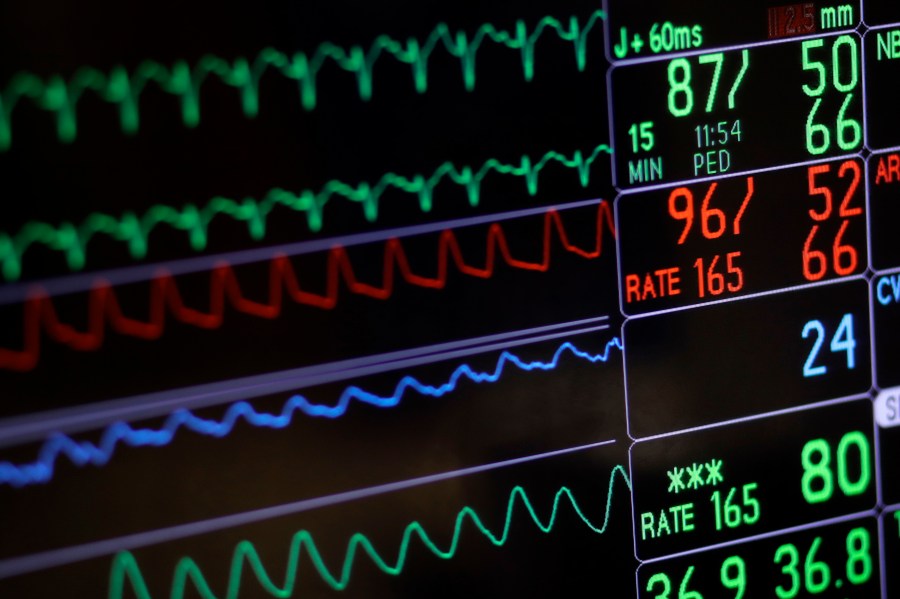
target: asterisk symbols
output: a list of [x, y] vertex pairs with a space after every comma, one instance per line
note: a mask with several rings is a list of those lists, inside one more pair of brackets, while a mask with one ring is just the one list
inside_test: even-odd
[[715, 486], [723, 482], [724, 478], [722, 471], [723, 467], [723, 459], [712, 459], [706, 462], [699, 463], [695, 462], [685, 467], [674, 467], [666, 472], [669, 480], [668, 492], [677, 494], [683, 491], [698, 490], [707, 486]]
[[703, 465], [694, 463], [686, 469], [689, 476], [689, 480], [687, 484], [687, 488], [698, 489], [705, 484], [702, 476], [703, 472]]
[[685, 489], [685, 485], [683, 481], [683, 476], [685, 472], [685, 469], [676, 467], [666, 473], [671, 481], [668, 488], [668, 492], [676, 494]]
[[721, 472], [723, 463], [722, 460], [718, 460], [712, 459], [705, 466], [707, 473], [706, 484], [714, 486], [723, 481], [723, 476]]

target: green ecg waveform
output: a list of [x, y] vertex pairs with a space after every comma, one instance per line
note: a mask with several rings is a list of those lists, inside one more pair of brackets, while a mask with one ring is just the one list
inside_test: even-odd
[[12, 142], [11, 116], [16, 105], [24, 98], [55, 115], [58, 139], [69, 143], [77, 137], [77, 104], [87, 91], [118, 108], [120, 127], [130, 135], [140, 128], [140, 96], [151, 81], [162, 91], [179, 99], [184, 126], [195, 127], [200, 121], [200, 96], [203, 83], [214, 76], [224, 84], [239, 91], [242, 110], [247, 117], [254, 118], [259, 112], [259, 83], [266, 72], [273, 71], [298, 84], [302, 107], [308, 111], [316, 108], [318, 75], [328, 62], [355, 76], [359, 97], [367, 102], [373, 94], [373, 70], [380, 57], [387, 56], [410, 66], [415, 90], [421, 94], [428, 90], [428, 64], [431, 56], [440, 46], [460, 61], [465, 89], [472, 92], [476, 82], [476, 54], [487, 41], [520, 52], [524, 77], [527, 82], [534, 78], [536, 42], [547, 32], [555, 33], [558, 38], [573, 45], [577, 68], [583, 72], [587, 59], [587, 40], [590, 33], [606, 15], [598, 9], [582, 23], [573, 15], [566, 26], [560, 19], [549, 16], [542, 18], [530, 32], [524, 20], [517, 20], [511, 30], [505, 30], [488, 23], [481, 25], [471, 37], [463, 30], [452, 31], [446, 23], [439, 23], [423, 41], [413, 37], [400, 41], [386, 35], [379, 35], [367, 50], [358, 44], [347, 48], [324, 42], [311, 54], [300, 52], [289, 55], [272, 48], [263, 49], [252, 61], [242, 56], [231, 61], [214, 55], [203, 56], [193, 66], [183, 59], [167, 65], [151, 60], [143, 61], [132, 72], [119, 65], [106, 72], [90, 67], [81, 67], [67, 80], [59, 75], [43, 78], [31, 73], [20, 73], [14, 76], [0, 95], [0, 151], [8, 150]]
[[[567, 500], [582, 523], [591, 531], [603, 535], [608, 525], [615, 479], [617, 473], [630, 489], [631, 485], [623, 466], [615, 466], [610, 473], [603, 523], [599, 526], [588, 520], [569, 488], [561, 487], [555, 495], [551, 512], [545, 524], [539, 517], [525, 491], [521, 486], [514, 487], [509, 495], [503, 528], [499, 534], [491, 531], [471, 507], [464, 507], [457, 515], [451, 541], [446, 549], [439, 548], [420, 523], [414, 521], [406, 526], [396, 557], [392, 562], [383, 556], [363, 533], [354, 533], [348, 542], [340, 572], [335, 573], [325, 564], [312, 535], [306, 530], [299, 531], [292, 537], [284, 580], [280, 586], [272, 579], [253, 544], [243, 540], [234, 548], [225, 599], [237, 599], [246, 562], [262, 589], [272, 597], [284, 598], [292, 596], [297, 588], [301, 554], [304, 548], [315, 570], [324, 582], [334, 590], [343, 590], [350, 584], [354, 564], [359, 553], [367, 555], [374, 565], [385, 574], [396, 576], [403, 572], [413, 537], [418, 537], [425, 548], [440, 559], [449, 560], [457, 553], [464, 523], [468, 520], [493, 546], [504, 546], [509, 537], [515, 504], [519, 500], [534, 524], [542, 533], [548, 533], [554, 528], [562, 499]], [[131, 552], [122, 551], [113, 558], [108, 599], [124, 599], [127, 582], [137, 599], [152, 599], [136, 559]], [[183, 599], [190, 583], [203, 599], [217, 599], [198, 564], [191, 557], [183, 557], [176, 565], [170, 592], [170, 599]]]
[[335, 196], [361, 205], [366, 219], [371, 222], [378, 218], [380, 198], [389, 189], [395, 189], [417, 197], [420, 210], [425, 213], [432, 209], [434, 189], [445, 180], [465, 189], [470, 207], [478, 206], [481, 200], [481, 183], [491, 172], [524, 179], [530, 196], [537, 194], [540, 174], [549, 164], [558, 164], [577, 172], [582, 187], [587, 187], [590, 180], [590, 169], [599, 156], [610, 152], [608, 145], [600, 144], [586, 155], [578, 150], [567, 156], [551, 150], [535, 161], [529, 156], [522, 156], [518, 163], [505, 163], [495, 159], [487, 160], [477, 171], [469, 166], [459, 167], [449, 162], [442, 163], [430, 176], [418, 175], [407, 177], [392, 172], [384, 175], [374, 184], [365, 182], [354, 185], [334, 180], [327, 183], [317, 192], [306, 190], [297, 193], [277, 188], [270, 191], [259, 200], [249, 197], [239, 200], [223, 197], [214, 197], [202, 208], [191, 203], [179, 208], [166, 205], [154, 205], [141, 216], [129, 211], [119, 216], [94, 212], [78, 225], [66, 221], [56, 226], [42, 222], [28, 222], [15, 234], [0, 233], [0, 268], [6, 281], [17, 280], [21, 277], [23, 256], [31, 246], [40, 245], [64, 254], [68, 268], [81, 271], [86, 265], [88, 244], [93, 237], [101, 234], [126, 244], [132, 259], [142, 259], [147, 255], [150, 233], [162, 224], [187, 233], [192, 248], [199, 252], [206, 248], [211, 221], [221, 216], [246, 223], [250, 237], [257, 241], [265, 237], [268, 217], [275, 208], [280, 207], [305, 214], [309, 229], [314, 232], [320, 231], [323, 225], [325, 205]]

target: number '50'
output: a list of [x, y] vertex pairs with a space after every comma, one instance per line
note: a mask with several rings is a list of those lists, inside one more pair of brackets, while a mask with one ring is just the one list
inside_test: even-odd
[[[836, 118], [834, 131], [839, 149], [846, 151], [855, 149], [862, 141], [862, 128], [859, 120], [845, 116], [854, 97], [854, 92], [859, 82], [859, 51], [856, 39], [849, 35], [843, 35], [836, 38], [831, 47], [831, 83], [836, 92], [845, 95]], [[819, 54], [818, 50], [823, 48], [825, 40], [820, 38], [802, 42], [802, 67], [804, 71], [810, 71], [814, 74], [815, 85], [804, 83], [802, 87], [803, 93], [815, 100], [806, 119], [806, 143], [808, 152], [812, 155], [821, 155], [830, 149], [832, 137], [831, 127], [818, 121], [817, 115], [826, 91], [829, 75], [825, 60], [813, 59], [813, 52]], [[846, 68], [841, 69], [840, 58], [843, 49], [848, 58]]]

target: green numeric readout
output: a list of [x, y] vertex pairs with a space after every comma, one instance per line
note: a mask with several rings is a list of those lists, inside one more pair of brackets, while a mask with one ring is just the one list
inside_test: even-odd
[[[779, 165], [799, 164], [820, 157], [838, 156], [861, 150], [863, 142], [862, 54], [860, 37], [854, 32], [713, 52], [697, 50], [681, 56], [667, 57], [614, 67], [611, 76], [613, 145], [617, 152], [615, 162], [616, 186], [624, 188], [732, 174]], [[653, 123], [653, 144], [640, 143], [640, 123]], [[720, 128], [723, 132], [733, 130], [735, 134], [719, 135]], [[766, 152], [754, 150], [765, 146]]]
[[725, 496], [719, 489], [713, 492], [710, 501], [715, 505], [715, 527], [718, 532], [724, 528], [736, 528], [742, 525], [752, 525], [758, 523], [761, 512], [760, 502], [752, 495], [759, 485], [755, 482], [742, 485], [740, 499], [735, 498], [738, 487], [732, 487]]
[[[826, 153], [832, 146], [832, 139], [842, 151], [854, 151], [860, 147], [862, 139], [862, 129], [861, 120], [848, 116], [848, 110], [855, 97], [859, 98], [859, 43], [856, 37], [849, 35], [840, 35], [829, 44], [822, 38], [803, 41], [802, 46], [802, 69], [811, 74], [815, 84], [804, 83], [801, 87], [804, 93], [814, 100], [806, 119], [806, 148], [810, 155], [816, 156]], [[832, 124], [830, 116], [822, 116], [819, 111], [826, 93], [837, 95], [841, 105]], [[828, 44], [831, 49], [830, 56], [824, 51]]]
[[[669, 87], [667, 96], [669, 112], [676, 117], [685, 117], [691, 115], [694, 105], [694, 90], [692, 86], [692, 64], [687, 58], [677, 58], [670, 61], [667, 68]], [[698, 55], [697, 59], [698, 65], [712, 65], [712, 74], [707, 93], [703, 112], [711, 113], [716, 105], [717, 95], [723, 68], [724, 54], [719, 52], [715, 53]], [[735, 108], [737, 92], [749, 67], [749, 51], [745, 49], [740, 52], [741, 66], [733, 82], [727, 95], [727, 107], [730, 111]]]
[[[764, 534], [873, 509], [876, 501], [875, 493], [871, 403], [866, 399], [840, 405], [745, 422], [724, 428], [715, 428], [637, 443], [632, 451], [635, 530], [638, 557], [649, 560]], [[748, 456], [746, 439], [768, 439]], [[781, 431], [777, 438], [771, 431]]]
[[[739, 556], [733, 555], [724, 560], [720, 569], [720, 576], [722, 587], [735, 591], [735, 599], [741, 599], [745, 596], [747, 581], [745, 561]], [[669, 599], [672, 587], [670, 576], [664, 572], [659, 572], [651, 577], [647, 584], [646, 591], [651, 592], [660, 591], [654, 598], [661, 599]], [[703, 599], [703, 595], [697, 591], [689, 589], [690, 579], [696, 568], [692, 565], [687, 568], [679, 584], [677, 595], [679, 599]]]
[[[835, 492], [835, 479], [838, 489], [846, 496], [855, 496], [864, 493], [869, 487], [872, 477], [871, 451], [868, 437], [862, 431], [851, 431], [844, 435], [838, 443], [833, 465], [831, 446], [826, 439], [814, 439], [804, 445], [801, 456], [804, 472], [801, 482], [803, 496], [809, 504], [829, 501]], [[856, 463], [851, 462], [856, 458]]]
[[[883, 545], [882, 549], [883, 555], [881, 563], [895, 565], [900, 563], [900, 510], [895, 506], [891, 509], [886, 509], [881, 516], [883, 530], [883, 534], [881, 538]], [[900, 591], [900, 570], [896, 567], [887, 567], [885, 573], [885, 597], [896, 597]]]
[[745, 545], [691, 555], [673, 560], [645, 564], [639, 571], [639, 589], [641, 599], [704, 599], [721, 598], [732, 599], [757, 598], [790, 599], [810, 597], [878, 597], [880, 593], [877, 574], [878, 552], [877, 536], [873, 518], [751, 542]]

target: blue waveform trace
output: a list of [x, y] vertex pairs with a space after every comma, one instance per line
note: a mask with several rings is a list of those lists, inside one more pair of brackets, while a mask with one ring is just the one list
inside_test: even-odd
[[43, 444], [35, 462], [16, 465], [8, 461], [0, 462], [0, 485], [9, 485], [16, 488], [48, 482], [53, 478], [57, 459], [64, 454], [75, 465], [81, 467], [89, 464], [99, 467], [108, 464], [120, 443], [133, 447], [162, 447], [170, 444], [180, 429], [185, 428], [201, 435], [222, 438], [230, 434], [240, 419], [257, 428], [282, 429], [291, 425], [295, 413], [302, 412], [308, 416], [335, 419], [345, 415], [353, 400], [380, 408], [397, 407], [408, 390], [412, 390], [423, 396], [438, 398], [454, 391], [463, 378], [476, 383], [495, 383], [501, 378], [508, 363], [523, 371], [550, 371], [556, 369], [563, 355], [567, 353], [592, 363], [607, 362], [611, 348], [624, 349], [621, 340], [614, 336], [606, 345], [602, 353], [594, 354], [579, 349], [568, 340], [558, 347], [549, 361], [525, 361], [508, 351], [501, 352], [493, 371], [478, 372], [465, 363], [458, 366], [445, 383], [436, 386], [423, 383], [408, 374], [401, 378], [390, 395], [382, 396], [366, 391], [354, 385], [346, 388], [334, 405], [317, 404], [300, 395], [293, 395], [285, 402], [280, 413], [257, 412], [247, 401], [236, 402], [227, 409], [221, 420], [201, 418], [189, 410], [182, 408], [171, 413], [160, 428], [133, 428], [128, 422], [118, 421], [106, 427], [98, 444], [87, 441], [78, 441], [62, 433], [54, 433]]

